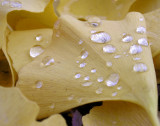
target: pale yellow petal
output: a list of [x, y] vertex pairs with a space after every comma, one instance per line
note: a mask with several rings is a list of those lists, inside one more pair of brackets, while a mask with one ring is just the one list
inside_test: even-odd
[[66, 126], [65, 120], [59, 115], [54, 115], [40, 123], [36, 121], [36, 117], [38, 113], [39, 109], [39, 108], [36, 103], [32, 102], [27, 99], [23, 95], [18, 88], [6, 88], [0, 87], [0, 125], [3, 126]]
[[[140, 23], [139, 18], [144, 18], [142, 14], [136, 13], [130, 13], [124, 20], [120, 21], [114, 21], [102, 20], [102, 24], [98, 27], [93, 29], [87, 22], [80, 21], [73, 17], [68, 15], [64, 15], [60, 17], [61, 24], [59, 29], [54, 29], [52, 44], [47, 48], [43, 54], [38, 57], [33, 61], [22, 68], [19, 72], [19, 79], [16, 85], [20, 88], [25, 95], [30, 99], [37, 102], [41, 109], [40, 113], [38, 117], [41, 118], [47, 117], [53, 113], [57, 113], [62, 112], [81, 105], [89, 103], [98, 101], [113, 100], [124, 100], [130, 102], [135, 103], [142, 107], [147, 113], [152, 121], [152, 122], [157, 123], [156, 117], [157, 109], [157, 98], [156, 81], [155, 74], [150, 47], [142, 46], [143, 52], [136, 55], [132, 55], [129, 53], [129, 49], [133, 44], [137, 44], [137, 40], [142, 37], [147, 38], [146, 34], [140, 34], [136, 33], [136, 28], [139, 26], [145, 26], [145, 21]], [[93, 30], [100, 31], [104, 31], [108, 33], [111, 37], [111, 41], [106, 44], [98, 44], [91, 41], [90, 39], [91, 31]], [[118, 73], [120, 77], [119, 83], [115, 86], [111, 87], [106, 86], [105, 81], [112, 73]], [[133, 71], [133, 66], [138, 62], [146, 63], [148, 70], [143, 73], [137, 73]], [[111, 44], [116, 47], [116, 53], [110, 54], [103, 53], [103, 45]], [[54, 64], [45, 67], [41, 67], [41, 63], [46, 56], [54, 57]], [[134, 39], [131, 43], [122, 43], [123, 32], [132, 35]], [[89, 82], [93, 82], [91, 86], [85, 87], [84, 77], [89, 75], [90, 79]], [[88, 51], [88, 56], [85, 60], [81, 59], [81, 55], [84, 51]], [[111, 61], [113, 65], [111, 68], [107, 67], [106, 64], [107, 61]], [[86, 67], [80, 69], [79, 65], [84, 62], [87, 63]], [[101, 83], [97, 82], [97, 77], [103, 77], [104, 81]], [[136, 57], [140, 57], [142, 59], [139, 61], [135, 61], [132, 59]], [[75, 74], [81, 74], [81, 78], [75, 79]], [[54, 103], [56, 108], [52, 109], [51, 110], [50, 106]], [[92, 68], [98, 71], [95, 73], [91, 73]], [[113, 57], [117, 55], [121, 55], [121, 57], [117, 59]], [[102, 89], [102, 93], [96, 93], [98, 89]], [[80, 45], [78, 44], [81, 39], [84, 42]], [[56, 32], [59, 32], [60, 37], [56, 36]], [[121, 90], [116, 89], [120, 86], [123, 89]], [[41, 87], [37, 86], [37, 84], [41, 84]], [[80, 63], [76, 63], [78, 60]]]

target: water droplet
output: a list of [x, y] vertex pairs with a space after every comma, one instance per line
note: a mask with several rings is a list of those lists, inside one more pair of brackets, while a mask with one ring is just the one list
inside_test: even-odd
[[144, 18], [142, 17], [138, 19], [140, 20], [138, 21], [144, 21]]
[[137, 54], [142, 52], [143, 51], [141, 46], [139, 45], [132, 45], [130, 48], [130, 52], [128, 53], [133, 54]]
[[82, 102], [83, 98], [79, 98], [78, 100], [77, 98], [77, 102], [80, 103]]
[[5, 0], [3, 1], [2, 1], [1, 5], [4, 6], [9, 6], [10, 4], [10, 2]]
[[92, 30], [91, 31], [92, 34], [97, 32], [98, 31]]
[[148, 44], [151, 46], [154, 44], [151, 42]]
[[92, 69], [91, 72], [92, 73], [96, 73], [96, 69]]
[[80, 75], [79, 73], [75, 75], [76, 80], [77, 79], [81, 77], [81, 73]]
[[100, 25], [101, 23], [101, 19], [99, 17], [91, 16], [89, 18], [88, 16], [88, 20], [87, 18], [89, 24], [94, 27], [96, 27]]
[[10, 7], [17, 8], [22, 8], [22, 3], [18, 1], [11, 1], [10, 3]]
[[117, 59], [121, 57], [121, 55], [115, 55], [114, 58]]
[[110, 35], [102, 31], [98, 32], [97, 32], [91, 35], [91, 37], [90, 37], [93, 42], [98, 43], [105, 43], [110, 41], [111, 39]]
[[59, 29], [60, 25], [60, 21], [58, 20], [54, 23], [54, 27], [56, 30]]
[[113, 93], [112, 94], [113, 97], [117, 95], [117, 92], [115, 92]]
[[112, 62], [108, 61], [107, 63], [106, 61], [106, 66], [111, 67], [112, 66]]
[[135, 61], [141, 60], [141, 58], [140, 57], [136, 57], [132, 59]]
[[87, 87], [92, 85], [94, 83], [92, 82], [86, 82], [81, 85]]
[[86, 63], [82, 63], [78, 66], [81, 68], [83, 68], [88, 64]]
[[112, 73], [106, 81], [105, 81], [107, 86], [109, 86], [109, 87], [117, 85], [117, 84], [119, 81], [119, 74], [115, 73], [113, 73], [113, 75]]
[[55, 103], [51, 104], [50, 108], [53, 109], [55, 108], [55, 104], [53, 104]]
[[44, 52], [44, 49], [40, 46], [37, 45], [33, 47], [30, 49], [30, 55], [33, 59], [34, 58], [38, 56]]
[[81, 59], [86, 59], [88, 56], [88, 52], [83, 50], [81, 53]]
[[80, 45], [84, 42], [81, 40], [77, 43]]
[[133, 70], [136, 72], [144, 72], [148, 70], [146, 69], [148, 69], [146, 64], [142, 63], [138, 63], [133, 66]]
[[36, 88], [41, 88], [43, 86], [43, 82], [41, 81], [36, 81]]
[[116, 49], [113, 45], [107, 45], [103, 47], [103, 52], [106, 53], [113, 53], [117, 50]]
[[41, 65], [44, 66], [49, 66], [54, 64], [54, 60], [51, 56], [47, 56], [43, 58], [42, 61]]
[[35, 41], [42, 41], [43, 38], [41, 34], [37, 34], [39, 35], [36, 35], [35, 39], [37, 40]]
[[72, 95], [68, 97], [69, 102], [70, 101], [73, 100], [74, 96], [75, 95]]
[[81, 61], [76, 61], [76, 63], [79, 63]]
[[122, 88], [122, 86], [118, 86], [117, 89], [117, 90], [121, 90]]
[[96, 90], [96, 94], [102, 94], [103, 90], [103, 88], [99, 88]]
[[133, 37], [129, 35], [124, 35], [122, 41], [126, 43], [133, 41]]
[[138, 41], [139, 44], [144, 46], [148, 46], [148, 42], [146, 38], [140, 38]]
[[84, 80], [88, 81], [90, 78], [91, 77], [88, 76], [84, 77]]
[[146, 28], [141, 26], [140, 26], [138, 28], [137, 26], [136, 32], [138, 33], [142, 33], [140, 34], [146, 33]]
[[103, 82], [104, 81], [103, 77], [98, 77], [97, 80], [99, 82]]

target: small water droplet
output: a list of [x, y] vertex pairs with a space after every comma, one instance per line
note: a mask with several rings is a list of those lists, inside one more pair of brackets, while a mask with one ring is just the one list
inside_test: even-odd
[[72, 95], [68, 97], [69, 102], [70, 101], [74, 99], [74, 95]]
[[57, 38], [60, 37], [60, 31], [58, 31], [60, 30], [56, 31], [56, 36]]
[[81, 85], [87, 87], [92, 85], [94, 83], [92, 82], [86, 82]]
[[82, 63], [78, 66], [81, 68], [83, 68], [88, 64], [86, 63]]
[[89, 26], [95, 27], [99, 26], [101, 23], [101, 19], [99, 17], [91, 16], [89, 18], [88, 16], [88, 20], [87, 18], [89, 24], [91, 25]]
[[76, 63], [79, 63], [81, 61], [76, 61]]
[[136, 57], [132, 59], [135, 61], [141, 60], [141, 58], [140, 57]]
[[103, 90], [103, 88], [99, 88], [96, 90], [96, 94], [102, 94]]
[[77, 102], [80, 103], [82, 102], [83, 98], [79, 98], [78, 100], [77, 98]]
[[92, 73], [96, 73], [96, 69], [92, 69], [91, 72]]
[[124, 35], [122, 41], [126, 43], [131, 42], [133, 41], [133, 37], [129, 35]]
[[39, 35], [36, 35], [35, 39], [37, 40], [35, 41], [42, 41], [42, 37], [43, 38], [41, 34], [37, 34]]
[[121, 90], [122, 88], [122, 86], [118, 86], [117, 89], [117, 90]]
[[142, 17], [138, 19], [140, 20], [138, 21], [144, 21], [144, 18]]
[[151, 42], [148, 44], [151, 46], [154, 44]]
[[54, 27], [56, 30], [59, 29], [60, 25], [60, 21], [58, 20], [54, 23]]
[[146, 38], [141, 38], [138, 40], [138, 44], [145, 46], [148, 46], [148, 42]]
[[17, 8], [22, 8], [22, 3], [18, 1], [11, 1], [10, 3], [10, 7]]
[[112, 62], [108, 61], [106, 62], [106, 66], [111, 67], [112, 66]]
[[91, 31], [92, 35], [93, 34], [97, 32], [98, 31], [92, 30]]
[[104, 81], [103, 77], [99, 77], [98, 76], [97, 81], [101, 83], [102, 82]]
[[141, 46], [139, 45], [132, 45], [130, 48], [130, 52], [128, 53], [133, 54], [137, 54], [142, 52], [143, 51]]
[[142, 63], [137, 63], [133, 66], [133, 70], [136, 72], [144, 72], [148, 70], [146, 69], [148, 69], [146, 64]]
[[142, 26], [138, 26], [140, 27], [137, 27], [136, 32], [138, 33], [142, 33], [140, 34], [146, 33], [146, 28]]
[[77, 43], [80, 45], [84, 42], [81, 40]]
[[76, 80], [77, 79], [81, 77], [81, 73], [80, 75], [79, 73], [75, 75]]
[[43, 86], [43, 82], [41, 81], [36, 81], [36, 88], [41, 88]]
[[115, 55], [114, 58], [117, 59], [121, 57], [121, 55]]
[[88, 56], [88, 52], [84, 50], [81, 52], [81, 59], [86, 59]]
[[44, 52], [44, 49], [40, 46], [37, 45], [33, 47], [30, 49], [30, 55], [33, 59], [34, 58], [38, 56]]
[[47, 56], [43, 58], [42, 61], [41, 65], [44, 66], [49, 66], [54, 64], [54, 60], [51, 56]]
[[90, 38], [91, 38], [91, 40], [95, 43], [102, 43], [102, 44], [110, 41], [111, 39], [110, 35], [109, 34], [102, 31], [94, 33], [93, 33]]
[[84, 80], [88, 81], [90, 78], [91, 77], [88, 76], [84, 77]]
[[117, 50], [116, 49], [113, 45], [107, 45], [103, 47], [103, 52], [106, 53], [113, 53]]
[[106, 85], [110, 87], [113, 86], [117, 85], [119, 81], [119, 74], [115, 73], [114, 73], [112, 74], [111, 74], [105, 82], [106, 82]]
[[55, 103], [51, 104], [50, 108], [53, 109], [55, 108], [55, 104], [53, 104]]
[[112, 94], [113, 97], [117, 95], [117, 92], [115, 92], [113, 93]]

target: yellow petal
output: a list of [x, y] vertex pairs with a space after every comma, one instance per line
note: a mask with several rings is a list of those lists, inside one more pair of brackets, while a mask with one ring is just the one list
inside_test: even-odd
[[[94, 30], [99, 31], [104, 31], [111, 36], [111, 41], [106, 44], [99, 44], [95, 43], [90, 40], [91, 32], [93, 29], [87, 22], [80, 21], [73, 17], [68, 15], [64, 15], [60, 17], [61, 24], [59, 30], [55, 29], [54, 28], [54, 32], [60, 33], [60, 37], [57, 37], [56, 34], [53, 34], [52, 44], [47, 48], [43, 54], [38, 57], [33, 61], [26, 65], [20, 70], [18, 75], [19, 79], [16, 86], [20, 88], [25, 95], [30, 99], [37, 102], [41, 109], [39, 116], [39, 118], [43, 118], [48, 116], [53, 113], [57, 113], [62, 112], [67, 110], [84, 104], [98, 101], [113, 100], [123, 100], [138, 104], [138, 105], [142, 106], [147, 113], [153, 121], [157, 112], [157, 98], [156, 81], [155, 74], [150, 47], [142, 46], [143, 52], [134, 56], [129, 53], [130, 46], [137, 44], [137, 40], [141, 37], [147, 38], [145, 34], [139, 34], [135, 32], [138, 26], [145, 26], [145, 21], [140, 23], [139, 18], [143, 18], [143, 15], [136, 13], [130, 13], [124, 20], [120, 21], [112, 21], [102, 20], [101, 25]], [[113, 73], [118, 73], [120, 77], [119, 83], [115, 86], [111, 87], [106, 86], [105, 80]], [[147, 72], [139, 73], [133, 71], [133, 66], [140, 62], [146, 64], [148, 68]], [[110, 54], [103, 53], [103, 45], [111, 44], [116, 47], [116, 53]], [[40, 66], [46, 56], [49, 56], [54, 59], [54, 63], [48, 66]], [[130, 43], [126, 43], [122, 42], [123, 33], [130, 34], [135, 39]], [[85, 60], [81, 59], [81, 55], [84, 51], [88, 51], [88, 56]], [[92, 83], [85, 83], [84, 77], [89, 76]], [[108, 60], [112, 62], [113, 66], [109, 68], [105, 65]], [[87, 63], [86, 67], [80, 69], [79, 65], [84, 62]], [[52, 111], [47, 107], [54, 103], [55, 103], [55, 107]], [[96, 81], [99, 77], [103, 77], [104, 81], [100, 83]], [[136, 57], [142, 58], [140, 61], [135, 61], [132, 59]], [[81, 78], [75, 79], [75, 74], [81, 74]], [[95, 73], [91, 73], [92, 68], [98, 71]], [[118, 55], [122, 56], [117, 59], [113, 57]], [[80, 45], [79, 44], [80, 40], [84, 42]], [[121, 86], [123, 90], [118, 90]], [[92, 85], [87, 87], [87, 85], [92, 84]], [[76, 63], [78, 60], [80, 63]], [[98, 90], [102, 90], [101, 92]]]
[[39, 107], [35, 103], [30, 101], [23, 96], [23, 95], [18, 88], [6, 88], [0, 87], [0, 106], [1, 104], [0, 111], [0, 125], [3, 126], [66, 126], [65, 120], [59, 115], [54, 115], [40, 123], [36, 121], [36, 117], [38, 113], [39, 109]]
[[91, 110], [89, 114], [83, 117], [83, 125], [86, 126], [96, 126], [94, 125], [103, 126], [122, 126], [126, 125], [133, 126], [140, 126], [138, 125], [145, 126], [158, 126], [158, 118], [156, 117], [157, 123], [153, 122], [152, 121], [154, 120], [150, 120], [149, 117], [144, 109], [136, 104], [131, 103], [123, 101], [105, 101], [102, 106], [96, 107], [92, 109]]
[[[30, 49], [35, 46], [37, 45], [43, 47], [41, 48], [45, 49], [50, 45], [51, 39], [53, 32], [53, 30], [51, 29], [37, 29], [33, 30], [17, 31], [12, 31], [8, 38], [7, 51], [12, 60], [13, 66], [16, 72], [19, 72], [19, 68], [20, 69], [24, 66], [30, 62], [34, 60], [35, 59], [30, 56]], [[36, 40], [36, 37], [40, 38]]]
[[[3, 1], [1, 1], [0, 16], [1, 21], [0, 22], [0, 28], [1, 26], [0, 35], [0, 49], [2, 46], [2, 49], [9, 63], [12, 75], [12, 86], [14, 85], [17, 78], [16, 73], [15, 73], [11, 63], [11, 61], [6, 50], [7, 42], [6, 36], [14, 29], [15, 30], [23, 30], [36, 28], [53, 27], [53, 23], [55, 19], [56, 21], [56, 17], [53, 10], [53, 0], [45, 0], [47, 1], [41, 0], [35, 0], [31, 1], [22, 0], [18, 1], [18, 3], [19, 7], [10, 7], [13, 6], [13, 1], [8, 1], [7, 5], [6, 2], [4, 5]], [[25, 26], [25, 25], [29, 25], [30, 26]], [[7, 22], [8, 20], [8, 24]], [[27, 20], [27, 24], [26, 22]]]
[[57, 8], [60, 15], [65, 13], [66, 14], [71, 14], [77, 17], [81, 18], [85, 18], [85, 16], [92, 15], [100, 16], [105, 17], [110, 20], [115, 20], [124, 18], [128, 11], [130, 7], [135, 1], [136, 0], [129, 0], [131, 1], [125, 0], [91, 0], [60, 0], [59, 4]]

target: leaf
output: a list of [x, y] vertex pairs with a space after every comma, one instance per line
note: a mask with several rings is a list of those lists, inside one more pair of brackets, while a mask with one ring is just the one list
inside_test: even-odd
[[[130, 48], [133, 44], [137, 44], [137, 40], [141, 37], [146, 38], [146, 34], [139, 34], [135, 32], [138, 26], [145, 26], [145, 21], [140, 23], [139, 18], [143, 18], [143, 15], [136, 13], [129, 13], [125, 19], [120, 21], [114, 21], [102, 20], [100, 26], [96, 28], [91, 27], [88, 23], [84, 21], [80, 21], [73, 17], [68, 15], [64, 15], [60, 17], [60, 25], [58, 30], [54, 28], [52, 43], [45, 51], [45, 52], [38, 57], [33, 61], [24, 66], [18, 73], [19, 79], [16, 86], [20, 88], [25, 95], [30, 99], [37, 102], [41, 109], [40, 113], [38, 118], [43, 118], [48, 116], [54, 113], [60, 113], [75, 107], [89, 103], [100, 101], [107, 101], [114, 100], [131, 102], [141, 106], [148, 115], [150, 120], [156, 124], [157, 102], [157, 90], [155, 74], [150, 47], [142, 46], [143, 52], [135, 55], [128, 53]], [[111, 41], [105, 44], [98, 44], [90, 40], [91, 32], [92, 30], [101, 31], [108, 33], [111, 37]], [[106, 86], [105, 82], [113, 72], [119, 74], [120, 79], [117, 85], [112, 87]], [[148, 70], [142, 73], [138, 73], [133, 71], [133, 66], [138, 62], [146, 64]], [[116, 47], [116, 53], [111, 54], [103, 53], [103, 46], [110, 44]], [[41, 67], [42, 60], [47, 56], [54, 58], [54, 64], [47, 66]], [[123, 33], [130, 34], [134, 38], [132, 43], [126, 43], [122, 42]], [[88, 51], [88, 57], [85, 59], [81, 59], [81, 55], [84, 51]], [[113, 65], [112, 67], [107, 67], [105, 63], [111, 61]], [[85, 68], [80, 68], [79, 65], [83, 62], [87, 64]], [[90, 77], [89, 83], [86, 84], [84, 80], [86, 76]], [[100, 83], [96, 79], [100, 77], [104, 77], [104, 81]], [[139, 61], [135, 61], [132, 59], [136, 57], [140, 57], [142, 59]], [[75, 74], [81, 74], [81, 78], [75, 79]], [[53, 103], [55, 104], [55, 108], [51, 110], [49, 107]], [[91, 73], [91, 69], [96, 69], [97, 73]], [[117, 59], [113, 57], [118, 55], [121, 55], [121, 57]], [[79, 41], [84, 41], [80, 46]], [[58, 32], [60, 36], [56, 36], [56, 32]], [[37, 86], [37, 84], [41, 84], [41, 87]], [[87, 87], [87, 84], [93, 84], [91, 85]], [[79, 63], [75, 62], [79, 61]]]
[[83, 125], [86, 126], [112, 126], [110, 125], [117, 126], [122, 126], [126, 125], [133, 126], [140, 126], [138, 125], [145, 126], [158, 126], [158, 119], [159, 118], [155, 117], [155, 120], [157, 120], [156, 124], [155, 122], [151, 122], [148, 117], [146, 111], [141, 107], [136, 104], [130, 103], [131, 102], [121, 101], [105, 101], [102, 106], [96, 107], [92, 109], [88, 115], [82, 117]]
[[24, 97], [18, 88], [6, 88], [0, 87], [0, 125], [5, 126], [43, 126], [66, 126], [65, 120], [59, 115], [54, 115], [40, 123], [36, 121], [36, 117], [38, 113], [39, 109], [39, 107], [35, 103], [30, 101]]
[[57, 7], [57, 11], [61, 14], [70, 14], [80, 18], [85, 18], [86, 16], [93, 15], [105, 17], [109, 20], [114, 20], [123, 19], [127, 13], [130, 7], [135, 1], [136, 0], [129, 0], [131, 1], [125, 0], [91, 0], [60, 0], [58, 5]]

